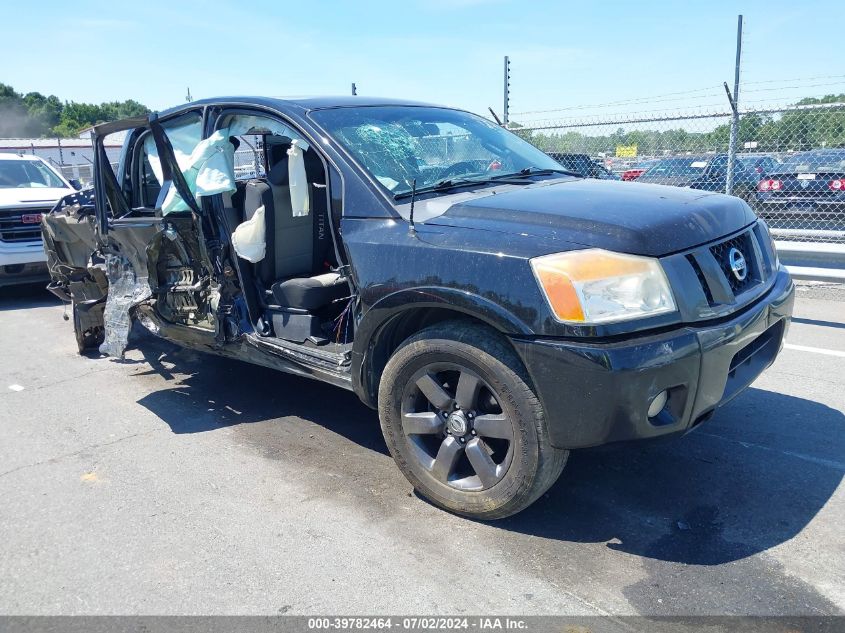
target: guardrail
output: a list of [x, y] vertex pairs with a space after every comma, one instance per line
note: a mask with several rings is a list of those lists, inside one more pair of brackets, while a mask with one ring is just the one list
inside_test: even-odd
[[[784, 240], [777, 239], [781, 237], [800, 238], [796, 231], [791, 231], [789, 237], [780, 232], [776, 233], [773, 231], [780, 260], [786, 267], [794, 279], [803, 280], [811, 280], [838, 283], [845, 283], [845, 242], [831, 243]], [[832, 237], [829, 231], [825, 231], [827, 237]]]

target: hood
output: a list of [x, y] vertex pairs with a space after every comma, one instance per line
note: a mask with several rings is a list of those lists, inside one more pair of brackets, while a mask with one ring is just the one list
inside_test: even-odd
[[456, 201], [441, 216], [426, 220], [426, 224], [480, 229], [561, 241], [620, 252], [652, 256], [661, 256], [680, 251], [714, 240], [740, 229], [755, 221], [756, 217], [746, 203], [734, 197], [690, 189], [614, 181], [584, 179], [524, 187]]
[[76, 191], [71, 188], [58, 188], [36, 187], [34, 188], [0, 188], [0, 205], [5, 207], [22, 205], [31, 206], [52, 206], [61, 198]]

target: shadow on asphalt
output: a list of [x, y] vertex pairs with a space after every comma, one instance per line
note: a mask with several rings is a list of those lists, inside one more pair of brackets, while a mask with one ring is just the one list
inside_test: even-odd
[[63, 302], [50, 292], [46, 290], [46, 282], [43, 283], [4, 287], [0, 288], [0, 312], [11, 310], [19, 310], [50, 306], [55, 305], [61, 305]]
[[[180, 348], [172, 344], [133, 332], [133, 340], [144, 337], [143, 343], [137, 346], [145, 359], [138, 364], [149, 364], [151, 370], [140, 373], [157, 374], [167, 381], [175, 380], [174, 372], [180, 374], [180, 384], [151, 393], [137, 401], [168, 424], [173, 432], [178, 434], [206, 432], [228, 426], [268, 421], [292, 416], [306, 419], [373, 451], [387, 455], [388, 451], [381, 434], [376, 413], [361, 403], [353, 393], [318, 381], [294, 376], [259, 366]], [[174, 364], [173, 372], [163, 363]]]
[[[679, 439], [603, 447], [573, 452], [560, 480], [542, 499], [518, 515], [492, 524], [497, 528], [552, 540], [574, 542], [607, 542], [609, 548], [650, 559], [696, 565], [713, 566], [749, 557], [792, 539], [815, 517], [837, 488], [844, 474], [840, 456], [845, 455], [845, 417], [842, 412], [809, 400], [752, 388], [691, 434]], [[174, 363], [182, 383], [149, 394], [138, 402], [162, 419], [176, 433], [198, 433], [233, 425], [275, 420], [291, 416], [303, 418], [377, 453], [387, 454], [375, 412], [364, 406], [351, 392], [257, 366], [190, 351], [147, 337], [140, 348], [153, 372], [170, 381], [175, 377], [162, 363]]]
[[612, 446], [575, 452], [557, 485], [550, 490], [545, 499], [518, 515], [497, 523], [500, 528], [551, 539], [579, 542], [607, 542], [610, 548], [638, 556], [693, 565], [717, 565], [742, 559], [776, 546], [796, 536], [819, 512], [838, 488], [845, 471], [840, 458], [845, 452], [845, 414], [813, 401], [753, 388], [721, 410], [710, 422], [683, 438], [661, 442]]

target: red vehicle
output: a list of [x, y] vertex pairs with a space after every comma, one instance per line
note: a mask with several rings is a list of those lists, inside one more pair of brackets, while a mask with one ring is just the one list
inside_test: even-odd
[[621, 175], [622, 181], [632, 181], [638, 178], [651, 166], [658, 161], [654, 160], [640, 162], [633, 168], [625, 170]]

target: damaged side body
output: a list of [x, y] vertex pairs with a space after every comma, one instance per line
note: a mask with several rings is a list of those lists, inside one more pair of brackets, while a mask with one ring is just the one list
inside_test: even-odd
[[93, 220], [93, 204], [65, 200], [43, 220], [42, 232], [53, 282], [47, 288], [62, 299], [71, 303], [81, 351], [98, 347], [102, 353], [121, 358], [125, 349], [135, 308], [143, 303], [149, 306], [156, 304], [161, 315], [168, 321], [216, 331], [214, 304], [219, 302], [219, 292], [200, 263], [196, 237], [191, 221], [174, 218], [163, 225], [134, 223], [131, 231], [111, 231], [104, 239], [98, 233]]
[[[42, 228], [52, 279], [49, 290], [73, 306], [74, 327], [80, 352], [95, 350], [122, 359], [133, 320], [137, 320], [151, 332], [185, 346], [310, 377], [314, 377], [350, 389], [348, 336], [353, 326], [347, 308], [352, 297], [344, 278], [342, 299], [314, 310], [287, 309], [276, 311], [253, 275], [262, 263], [252, 265], [236, 257], [232, 232], [245, 218], [232, 219], [232, 199], [240, 194], [243, 206], [243, 182], [235, 182], [231, 132], [259, 129], [264, 145], [288, 140], [291, 155], [302, 157], [297, 142], [282, 136], [289, 128], [269, 118], [243, 115], [219, 132], [207, 134], [208, 113], [198, 109], [160, 121], [156, 115], [100, 125], [95, 130], [95, 188], [64, 199], [43, 219]], [[124, 150], [117, 169], [110, 165], [104, 147], [105, 136], [125, 132]], [[300, 187], [297, 216], [310, 221], [310, 206], [321, 207], [320, 199], [304, 198]], [[314, 217], [320, 239], [330, 238], [325, 217]], [[269, 171], [256, 157], [255, 176]], [[328, 199], [325, 185], [310, 188]], [[297, 174], [306, 177], [302, 159]], [[337, 339], [327, 346], [329, 333]]]
[[[63, 199], [43, 220], [42, 231], [52, 279], [49, 290], [71, 304], [80, 352], [98, 347], [101, 353], [120, 358], [125, 351], [132, 321], [145, 307], [143, 323], [156, 331], [158, 317], [170, 323], [212, 333], [219, 343], [238, 336], [241, 323], [227, 319], [232, 305], [220, 300], [226, 281], [222, 269], [212, 270], [204, 263], [207, 256], [198, 206], [182, 177], [163, 129], [154, 117], [99, 126], [94, 143], [97, 161], [95, 176], [100, 186]], [[186, 213], [173, 213], [165, 217], [154, 208], [129, 208], [108, 162], [102, 167], [105, 154], [102, 141], [107, 134], [130, 129], [129, 140], [141, 133], [156, 141], [163, 178], [158, 203], [173, 189], [190, 210]], [[182, 182], [173, 184], [174, 173]]]

